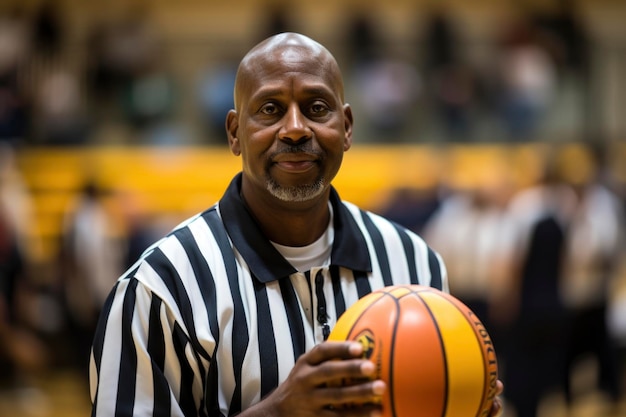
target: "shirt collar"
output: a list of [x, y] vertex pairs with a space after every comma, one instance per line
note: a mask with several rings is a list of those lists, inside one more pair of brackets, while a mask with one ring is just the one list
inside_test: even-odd
[[[297, 271], [276, 249], [263, 234], [258, 224], [252, 216], [240, 195], [242, 174], [238, 173], [231, 182], [219, 203], [220, 212], [227, 232], [234, 245], [248, 265], [252, 273], [259, 281], [266, 283], [289, 276]], [[347, 208], [343, 205], [335, 189], [331, 186], [330, 200], [335, 214], [334, 219], [335, 236], [331, 256], [331, 265], [343, 267], [353, 270], [371, 272], [371, 263], [366, 242], [361, 230]]]

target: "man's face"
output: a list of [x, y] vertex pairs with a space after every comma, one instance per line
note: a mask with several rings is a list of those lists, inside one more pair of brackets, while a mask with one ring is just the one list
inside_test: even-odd
[[289, 46], [271, 51], [254, 59], [253, 70], [242, 76], [238, 84], [236, 101], [237, 111], [229, 114], [227, 124], [230, 146], [234, 153], [242, 155], [244, 179], [258, 192], [270, 193], [274, 197], [284, 201], [308, 201], [324, 193], [340, 168], [343, 154], [351, 146], [352, 118], [350, 107], [343, 104], [340, 77], [336, 68], [329, 64], [328, 60], [310, 53], [306, 48]]

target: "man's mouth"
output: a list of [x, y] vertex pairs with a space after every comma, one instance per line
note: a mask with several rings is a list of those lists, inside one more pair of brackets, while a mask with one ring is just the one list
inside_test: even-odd
[[297, 152], [280, 152], [273, 155], [272, 160], [272, 164], [283, 170], [290, 172], [304, 172], [312, 168], [318, 164], [319, 157], [314, 153], [303, 151], [299, 151]]
[[295, 173], [300, 172], [304, 172], [309, 170], [317, 165], [316, 159], [311, 158], [310, 154], [305, 157], [297, 157], [294, 155], [285, 155], [285, 157], [278, 158], [274, 160], [274, 165], [282, 170]]

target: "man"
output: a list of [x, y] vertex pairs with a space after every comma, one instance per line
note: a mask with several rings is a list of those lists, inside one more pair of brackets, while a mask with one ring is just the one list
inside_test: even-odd
[[[229, 145], [234, 155], [242, 157], [242, 168], [217, 205], [177, 227], [172, 233], [146, 251], [142, 258], [119, 280], [105, 306], [93, 347], [91, 384], [94, 415], [99, 416], [307, 416], [380, 416], [379, 401], [386, 387], [383, 381], [368, 378], [375, 372], [373, 363], [361, 358], [362, 348], [358, 343], [324, 343], [338, 316], [358, 299], [381, 286], [404, 283], [420, 283], [448, 290], [445, 269], [440, 259], [419, 237], [383, 219], [340, 200], [331, 184], [352, 141], [353, 118], [350, 106], [344, 103], [342, 77], [335, 59], [322, 45], [300, 34], [284, 33], [272, 37], [253, 48], [239, 64], [234, 95], [235, 109], [229, 112], [226, 123]], [[364, 381], [349, 385], [337, 384], [344, 380]]]

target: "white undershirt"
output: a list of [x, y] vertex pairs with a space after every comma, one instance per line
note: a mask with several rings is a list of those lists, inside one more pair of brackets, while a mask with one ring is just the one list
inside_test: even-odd
[[308, 245], [299, 247], [286, 246], [271, 242], [273, 246], [277, 249], [290, 264], [300, 272], [305, 272], [310, 270], [314, 267], [326, 266], [330, 264], [330, 258], [334, 236], [333, 217], [333, 212], [332, 207], [329, 203], [330, 214], [330, 218], [328, 226], [324, 233], [314, 242]]

